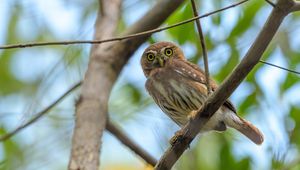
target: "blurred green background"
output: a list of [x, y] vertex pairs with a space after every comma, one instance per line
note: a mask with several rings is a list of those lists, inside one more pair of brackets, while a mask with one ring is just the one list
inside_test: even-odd
[[[261, 146], [257, 146], [234, 130], [230, 130], [224, 133], [206, 133], [197, 138], [177, 163], [175, 169], [184, 170], [195, 170], [270, 169], [300, 169], [300, 91], [299, 76], [264, 64], [259, 63], [234, 93], [231, 98], [239, 113], [259, 127], [265, 135], [265, 141]], [[5, 134], [28, 120], [37, 112], [43, 109], [84, 76], [88, 61], [90, 45], [74, 45], [70, 46], [49, 46], [20, 49], [0, 50], [0, 134]], [[140, 56], [149, 43], [163, 40], [175, 42], [181, 46], [189, 60], [203, 67], [200, 45], [194, 24], [190, 23], [179, 27], [155, 34], [138, 49], [122, 72], [113, 90], [109, 104], [109, 113], [112, 120], [119, 125], [140, 145], [158, 159], [168, 146], [168, 141], [179, 127], [161, 112], [144, 89], [145, 78], [139, 63]], [[21, 0], [0, 0], [0, 45], [26, 42], [92, 39], [94, 23], [98, 4], [96, 0]], [[69, 157], [72, 131], [74, 124], [74, 101], [79, 97], [79, 89], [54, 108], [43, 118], [17, 135], [0, 144], [0, 169], [45, 170], [66, 169]], [[211, 74], [220, 83], [239, 62], [244, 55], [263, 25], [272, 8], [269, 4], [262, 0], [251, 0], [245, 4], [201, 20], [206, 40]], [[300, 12], [287, 17], [262, 58], [267, 61], [294, 70], [300, 70]], [[101, 155], [101, 170], [152, 169], [138, 157], [109, 134], [105, 133], [103, 137], [103, 143]], [[122, 14], [117, 31], [121, 32], [141, 17], [157, 1], [145, 0], [123, 0]], [[197, 1], [200, 15], [237, 2], [233, 0], [221, 0], [205, 1]], [[192, 17], [191, 7], [187, 0], [164, 24], [172, 24]]]

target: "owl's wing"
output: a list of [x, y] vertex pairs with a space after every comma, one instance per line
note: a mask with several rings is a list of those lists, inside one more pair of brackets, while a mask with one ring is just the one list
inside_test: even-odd
[[[186, 60], [176, 59], [172, 60], [174, 68], [177, 72], [183, 73], [181, 74], [187, 78], [192, 79], [192, 80], [203, 84], [206, 85], [206, 79], [204, 71], [197, 65], [190, 62]], [[237, 113], [235, 108], [231, 102], [229, 101], [231, 100], [226, 100], [223, 105], [235, 113]], [[213, 80], [210, 77], [210, 84], [212, 91], [215, 91], [218, 87], [217, 83]]]

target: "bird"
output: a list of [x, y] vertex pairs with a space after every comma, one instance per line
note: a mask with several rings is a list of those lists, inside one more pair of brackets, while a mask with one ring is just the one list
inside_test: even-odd
[[[146, 89], [155, 102], [166, 115], [172, 119], [175, 123], [181, 127], [188, 123], [189, 119], [194, 116], [204, 103], [208, 96], [206, 84], [205, 72], [197, 65], [190, 62], [186, 59], [182, 50], [175, 43], [163, 41], [152, 44], [144, 50], [140, 61], [143, 72], [147, 79], [145, 85]], [[263, 143], [264, 137], [261, 131], [251, 123], [238, 115], [234, 106], [228, 99], [224, 103], [202, 128], [199, 133], [202, 133], [210, 131], [224, 132], [229, 127], [235, 129], [244, 135], [256, 144], [259, 145]], [[209, 79], [212, 92], [216, 90], [218, 87], [217, 83], [211, 78]]]

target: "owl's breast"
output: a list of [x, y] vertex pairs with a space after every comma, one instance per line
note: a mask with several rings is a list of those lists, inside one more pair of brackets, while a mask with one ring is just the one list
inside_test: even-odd
[[186, 124], [188, 115], [194, 110], [198, 110], [202, 105], [206, 97], [206, 94], [201, 92], [201, 84], [197, 82], [187, 78], [174, 70], [170, 69], [159, 69], [155, 73], [148, 77], [148, 79], [146, 83], [146, 87], [149, 93], [153, 98], [154, 100], [162, 110], [178, 124], [181, 125]]

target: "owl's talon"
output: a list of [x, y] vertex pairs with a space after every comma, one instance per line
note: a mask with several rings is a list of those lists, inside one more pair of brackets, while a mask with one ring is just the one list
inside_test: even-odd
[[175, 132], [174, 136], [171, 138], [169, 142], [172, 147], [176, 142], [181, 142], [183, 139], [183, 131], [182, 130], [178, 130], [180, 131]]

